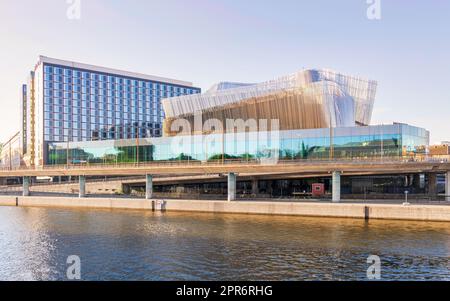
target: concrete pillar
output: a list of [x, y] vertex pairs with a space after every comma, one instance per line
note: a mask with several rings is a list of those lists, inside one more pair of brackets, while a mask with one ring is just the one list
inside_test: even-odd
[[79, 197], [81, 198], [86, 197], [86, 177], [84, 176], [79, 176]]
[[131, 192], [130, 185], [122, 183], [122, 191], [124, 194], [129, 195]]
[[271, 197], [273, 194], [273, 183], [274, 181], [269, 180], [267, 181], [266, 182], [266, 193], [270, 195]]
[[25, 177], [27, 176], [23, 177], [23, 196], [29, 196], [30, 194], [30, 188], [29, 190], [30, 184], [30, 177]]
[[428, 176], [428, 194], [431, 196], [435, 196], [437, 193], [437, 175], [434, 173], [429, 173]]
[[148, 174], [146, 176], [146, 199], [148, 200], [153, 198], [153, 176]]
[[228, 176], [228, 201], [235, 201], [236, 199], [236, 177], [235, 173], [229, 173]]
[[446, 174], [445, 181], [445, 189], [446, 201], [449, 201], [450, 203], [450, 172], [449, 170]]
[[414, 174], [413, 177], [413, 182], [412, 180], [413, 185], [414, 193], [418, 193], [420, 188], [420, 174]]
[[253, 195], [257, 195], [259, 192], [258, 184], [258, 180], [256, 179], [252, 179], [252, 193]]
[[332, 174], [332, 202], [340, 202], [341, 200], [341, 172], [337, 171], [334, 171]]

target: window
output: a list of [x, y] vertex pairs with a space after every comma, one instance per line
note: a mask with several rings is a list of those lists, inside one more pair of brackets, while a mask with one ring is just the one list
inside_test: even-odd
[[45, 89], [52, 89], [53, 87], [53, 82], [49, 81], [45, 81], [44, 86]]

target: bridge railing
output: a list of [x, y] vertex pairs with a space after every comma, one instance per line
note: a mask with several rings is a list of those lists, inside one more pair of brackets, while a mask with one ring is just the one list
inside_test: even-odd
[[26, 166], [14, 167], [0, 167], [0, 171], [14, 171], [37, 170], [62, 170], [85, 169], [134, 168], [184, 166], [208, 166], [229, 165], [233, 164], [244, 165], [267, 164], [267, 165], [278, 164], [303, 164], [326, 163], [332, 164], [341, 163], [375, 163], [379, 164], [400, 163], [415, 163], [419, 162], [430, 163], [450, 163], [450, 156], [441, 156], [437, 157], [425, 156], [419, 156], [415, 157], [407, 156], [402, 157], [396, 156], [385, 156], [383, 157], [362, 157], [340, 158], [330, 159], [332, 158], [324, 158], [304, 159], [300, 158], [284, 159], [286, 158], [273, 160], [261, 158], [210, 160], [206, 161], [192, 160], [174, 160], [131, 163], [122, 163], [118, 162], [112, 163], [79, 163], [59, 165], [47, 165], [31, 167]]
[[[120, 182], [134, 180], [143, 180], [145, 176], [132, 176], [114, 177], [110, 177], [93, 178], [89, 178], [86, 182], [91, 184], [95, 183], [110, 182], [114, 181], [115, 182]], [[71, 185], [79, 184], [79, 181], [77, 177], [72, 177], [72, 179], [61, 182], [56, 181], [46, 182], [30, 182], [30, 186], [34, 187], [47, 186]], [[5, 191], [5, 189], [9, 189], [18, 188], [20, 191], [22, 188], [22, 184], [12, 184], [8, 185], [0, 185], [0, 192]]]

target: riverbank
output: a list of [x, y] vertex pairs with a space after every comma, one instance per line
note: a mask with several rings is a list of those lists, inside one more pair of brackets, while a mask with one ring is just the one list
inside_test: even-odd
[[47, 196], [31, 196], [27, 197], [17, 196], [0, 196], [0, 206], [41, 207], [59, 207], [105, 209], [124, 209], [166, 211], [180, 211], [241, 214], [284, 215], [347, 218], [370, 219], [410, 220], [419, 221], [439, 221], [450, 222], [450, 206], [442, 205], [436, 205], [414, 204], [405, 206], [398, 204], [350, 203], [287, 202], [265, 201], [238, 201], [234, 202], [199, 200], [157, 200], [129, 199], [108, 197], [102, 198], [51, 197]]

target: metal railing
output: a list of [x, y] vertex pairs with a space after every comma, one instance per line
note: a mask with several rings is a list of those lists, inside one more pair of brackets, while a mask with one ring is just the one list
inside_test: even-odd
[[450, 156], [442, 157], [419, 156], [415, 157], [406, 156], [402, 157], [397, 156], [389, 157], [365, 157], [337, 158], [333, 159], [327, 158], [301, 159], [296, 158], [290, 159], [270, 159], [260, 158], [238, 159], [221, 159], [204, 161], [194, 160], [177, 160], [157, 161], [133, 163], [122, 163], [118, 162], [110, 163], [85, 163], [53, 165], [47, 165], [31, 167], [26, 166], [14, 167], [1, 167], [0, 171], [30, 171], [53, 170], [99, 169], [122, 168], [160, 168], [176, 166], [202, 166], [241, 165], [279, 165], [302, 164], [349, 164], [353, 163], [358, 164], [392, 164], [399, 163], [403, 164], [414, 163], [432, 163], [441, 164], [450, 163]]
[[[85, 182], [91, 184], [95, 183], [114, 182], [120, 182], [138, 180], [143, 180], [145, 176], [130, 176], [118, 177], [114, 177], [108, 176], [110, 177], [94, 178], [90, 178]], [[78, 177], [75, 176], [70, 180], [63, 181], [59, 182], [60, 181], [42, 182], [31, 182], [29, 187], [44, 187], [48, 186], [71, 185], [75, 185], [79, 184]], [[12, 184], [8, 185], [0, 185], [0, 190], [7, 187], [10, 188], [17, 187], [22, 188], [23, 184]]]

